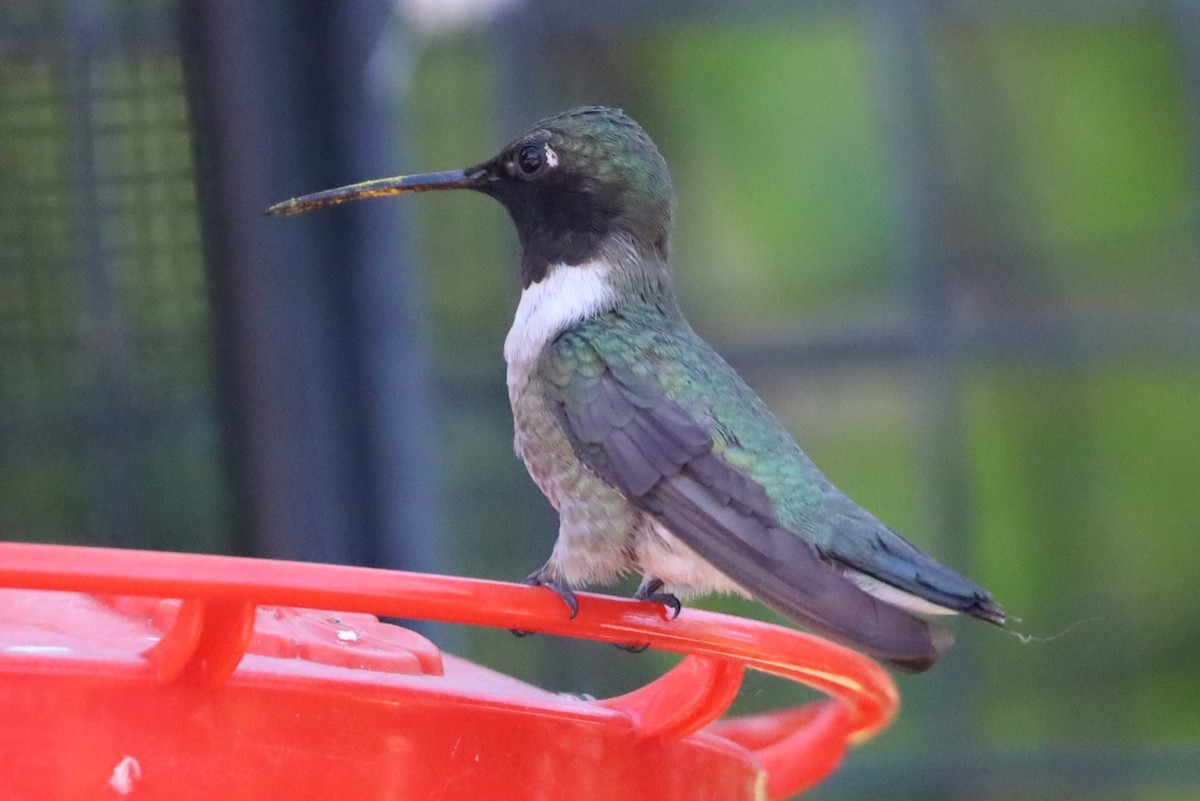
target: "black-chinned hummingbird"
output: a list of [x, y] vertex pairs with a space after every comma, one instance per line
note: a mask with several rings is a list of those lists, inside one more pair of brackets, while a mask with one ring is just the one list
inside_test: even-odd
[[472, 189], [501, 201], [515, 223], [521, 246], [521, 298], [504, 347], [517, 453], [560, 517], [559, 535], [547, 562], [527, 581], [552, 587], [575, 609], [574, 587], [610, 583], [635, 570], [643, 577], [636, 598], [658, 600], [678, 611], [680, 598], [713, 592], [734, 592], [756, 598], [803, 626], [907, 670], [926, 670], [953, 638], [924, 615], [963, 613], [1002, 625], [1006, 614], [987, 591], [932, 559], [834, 487], [738, 374], [688, 325], [675, 299], [668, 262], [674, 195], [667, 165], [649, 136], [626, 113], [607, 107], [584, 107], [541, 120], [483, 164], [463, 170], [381, 179], [300, 197], [272, 206], [269, 213], [285, 215], [359, 198], [444, 189]]

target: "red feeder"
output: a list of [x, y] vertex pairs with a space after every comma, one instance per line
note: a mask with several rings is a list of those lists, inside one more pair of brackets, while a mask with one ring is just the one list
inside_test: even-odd
[[[572, 621], [558, 598], [544, 590], [495, 582], [360, 568], [237, 558], [25, 544], [0, 544], [0, 773], [5, 799], [112, 798], [232, 801], [263, 798], [434, 801], [668, 798], [729, 801], [785, 797], [812, 786], [836, 767], [847, 745], [872, 737], [892, 719], [899, 703], [894, 684], [878, 664], [855, 652], [796, 630], [692, 609], [668, 622], [660, 605], [580, 593], [580, 615]], [[375, 614], [534, 631], [620, 643], [637, 642], [689, 655], [665, 676], [624, 696], [594, 702], [550, 693], [441, 652], [421, 635], [377, 621]], [[832, 698], [789, 710], [714, 723], [736, 696], [745, 667], [803, 682]]]

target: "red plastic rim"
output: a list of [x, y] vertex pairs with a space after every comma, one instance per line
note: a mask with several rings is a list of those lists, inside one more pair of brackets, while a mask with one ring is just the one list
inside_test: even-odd
[[179, 675], [193, 651], [204, 651], [210, 684], [217, 684], [234, 671], [247, 645], [256, 606], [300, 607], [531, 631], [616, 643], [645, 642], [657, 649], [691, 655], [670, 673], [639, 691], [598, 703], [633, 714], [645, 736], [682, 736], [710, 724], [735, 697], [745, 667], [812, 686], [833, 699], [788, 710], [714, 723], [706, 729], [751, 749], [768, 776], [766, 793], [780, 799], [814, 785], [836, 768], [846, 747], [867, 740], [888, 725], [898, 711], [898, 693], [889, 675], [864, 655], [809, 634], [765, 623], [690, 608], [668, 621], [661, 605], [579, 592], [579, 614], [573, 621], [559, 598], [543, 589], [490, 581], [352, 567], [241, 558], [2, 542], [0, 546], [0, 587], [184, 599], [175, 625], [147, 655], [163, 682]]

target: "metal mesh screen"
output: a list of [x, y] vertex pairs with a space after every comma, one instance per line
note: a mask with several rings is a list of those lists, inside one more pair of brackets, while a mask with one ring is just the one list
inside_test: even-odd
[[213, 404], [205, 275], [201, 254], [183, 74], [169, 2], [147, 2], [106, 10], [64, 3], [32, 4], [4, 14], [0, 39], [0, 347], [0, 537], [86, 541], [152, 547], [216, 548], [225, 525]]

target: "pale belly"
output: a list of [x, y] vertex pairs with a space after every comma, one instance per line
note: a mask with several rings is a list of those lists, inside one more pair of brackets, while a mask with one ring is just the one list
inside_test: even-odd
[[509, 364], [509, 393], [514, 425], [514, 449], [525, 464], [531, 477], [559, 514], [559, 533], [546, 568], [552, 577], [571, 586], [612, 583], [625, 573], [635, 570], [633, 545], [642, 516], [622, 495], [595, 475], [576, 458], [565, 434], [539, 391], [529, 383], [526, 369]]
[[576, 457], [562, 428], [535, 385], [530, 383], [528, 367], [510, 363], [508, 370], [509, 393], [514, 423], [514, 448], [533, 479], [560, 516], [559, 534], [546, 568], [553, 578], [574, 587], [615, 582], [622, 574], [634, 572], [659, 578], [670, 591], [682, 597], [718, 592], [745, 592], [701, 558], [648, 515], [635, 508], [621, 493], [598, 477]]

